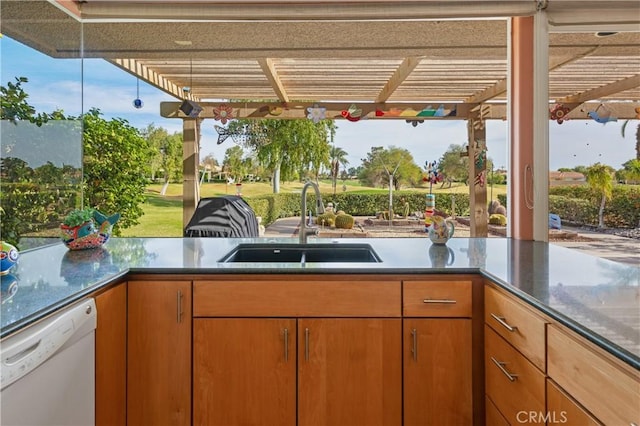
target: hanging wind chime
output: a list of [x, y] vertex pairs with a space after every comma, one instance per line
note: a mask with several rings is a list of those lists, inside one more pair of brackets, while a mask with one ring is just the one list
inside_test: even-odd
[[137, 88], [136, 95], [136, 99], [134, 99], [132, 103], [135, 109], [140, 109], [142, 108], [144, 104], [139, 95], [139, 79], [138, 77], [136, 81], [137, 83]]

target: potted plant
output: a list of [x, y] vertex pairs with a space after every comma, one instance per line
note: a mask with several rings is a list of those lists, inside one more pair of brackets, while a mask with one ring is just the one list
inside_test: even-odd
[[120, 219], [120, 214], [117, 213], [111, 216], [107, 216], [92, 208], [86, 208], [84, 209], [75, 209], [68, 213], [60, 227], [62, 240], [69, 249], [74, 250], [94, 248], [102, 245], [109, 239], [113, 226]]

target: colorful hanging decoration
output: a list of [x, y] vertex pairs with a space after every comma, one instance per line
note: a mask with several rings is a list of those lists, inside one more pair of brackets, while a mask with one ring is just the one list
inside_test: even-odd
[[610, 110], [601, 103], [594, 111], [590, 111], [587, 113], [589, 117], [599, 123], [604, 124], [608, 122], [613, 122], [617, 121], [617, 117], [613, 117]]
[[234, 118], [233, 113], [233, 108], [226, 104], [222, 104], [213, 108], [214, 119], [221, 122], [223, 125], [227, 123], [227, 121]]
[[139, 95], [139, 78], [136, 79], [137, 83], [136, 98], [132, 103], [135, 109], [140, 109], [142, 108], [144, 104]]
[[349, 108], [348, 110], [342, 110], [341, 112], [341, 116], [350, 121], [355, 122], [360, 120], [361, 118], [362, 110], [357, 108], [355, 104], [352, 104]]
[[640, 107], [636, 107], [634, 110], [636, 114], [636, 118], [639, 119], [640, 119]]
[[319, 123], [321, 121], [326, 118], [326, 109], [325, 107], [321, 107], [314, 103], [313, 107], [308, 107], [307, 110], [307, 118], [311, 120], [315, 123]]
[[476, 175], [474, 182], [476, 186], [484, 187], [486, 179], [485, 174], [485, 172], [487, 171], [483, 170], [481, 172]]
[[556, 103], [551, 109], [550, 112], [550, 116], [551, 120], [555, 120], [558, 124], [562, 124], [563, 122], [568, 120], [567, 116], [571, 110], [570, 108], [560, 103]]

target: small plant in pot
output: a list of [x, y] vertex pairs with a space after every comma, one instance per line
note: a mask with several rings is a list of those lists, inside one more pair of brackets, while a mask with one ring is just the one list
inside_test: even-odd
[[120, 219], [120, 214], [117, 213], [111, 216], [107, 216], [96, 210], [91, 208], [71, 210], [65, 218], [60, 226], [62, 240], [67, 247], [72, 250], [77, 250], [94, 248], [99, 247], [105, 243], [109, 239], [113, 226]]

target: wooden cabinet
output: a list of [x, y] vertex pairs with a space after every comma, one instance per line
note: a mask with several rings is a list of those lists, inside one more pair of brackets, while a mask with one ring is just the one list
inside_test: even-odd
[[499, 414], [511, 424], [517, 424], [525, 422], [529, 424], [545, 424], [547, 418], [545, 389], [546, 349], [545, 333], [546, 319], [511, 295], [487, 284], [485, 288], [484, 299], [485, 310], [484, 314], [485, 322], [484, 344], [485, 348], [485, 394], [492, 405], [487, 407], [487, 424], [497, 418]]
[[473, 424], [472, 382], [472, 332], [470, 319], [405, 319], [403, 336], [404, 348], [404, 426], [428, 425], [457, 426]]
[[205, 426], [249, 425], [267, 425], [296, 426], [296, 319], [242, 318], [225, 319], [195, 318], [193, 325], [193, 395], [193, 424]]
[[95, 426], [114, 426], [126, 424], [126, 375], [127, 367], [126, 363], [127, 327], [127, 283], [122, 283], [103, 292], [95, 297], [97, 316], [95, 361], [96, 365], [95, 380]]
[[191, 281], [129, 281], [128, 286], [127, 368], [127, 425], [189, 425], [191, 421]]
[[566, 393], [555, 383], [551, 379], [547, 379], [547, 413], [549, 417], [548, 424], [557, 423], [561, 423], [567, 426], [603, 426], [598, 421], [581, 406], [570, 396]]
[[368, 426], [401, 425], [402, 415], [401, 319], [299, 319], [298, 330], [298, 419], [299, 426], [333, 425]]
[[227, 425], [231, 424], [320, 426], [325, 425], [400, 426], [402, 421], [402, 359], [401, 282], [386, 279], [356, 276], [348, 278], [327, 275], [307, 277], [302, 282], [299, 276], [239, 277], [215, 281], [195, 281], [194, 286], [194, 382], [193, 395], [194, 425]]
[[422, 425], [448, 425], [457, 426], [473, 424], [472, 321], [472, 280], [433, 279], [412, 281], [408, 280], [403, 282], [403, 313], [405, 317], [403, 328], [403, 405], [405, 426]]
[[640, 372], [618, 361], [585, 339], [556, 325], [549, 325], [547, 331], [548, 376], [569, 395], [605, 425], [621, 425], [640, 424]]

